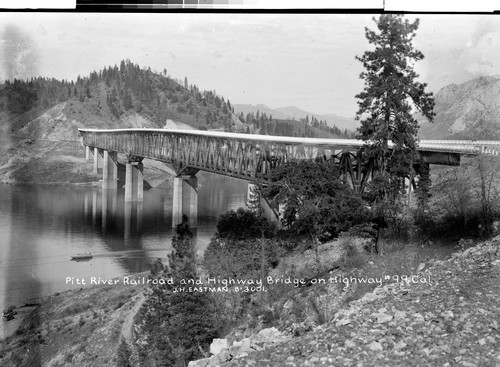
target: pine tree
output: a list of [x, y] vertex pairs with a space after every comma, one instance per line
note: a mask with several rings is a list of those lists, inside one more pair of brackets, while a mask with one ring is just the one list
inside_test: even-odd
[[407, 179], [411, 180], [415, 174], [414, 166], [417, 157], [418, 133], [419, 125], [413, 114], [419, 112], [432, 122], [434, 115], [434, 100], [432, 94], [425, 91], [426, 85], [417, 81], [418, 76], [414, 70], [414, 64], [423, 59], [424, 55], [413, 47], [413, 40], [419, 25], [419, 19], [411, 23], [401, 15], [384, 14], [374, 20], [377, 26], [377, 31], [365, 28], [365, 36], [375, 49], [355, 58], [362, 63], [365, 70], [359, 75], [365, 84], [363, 91], [357, 95], [359, 108], [356, 118], [362, 121], [356, 137], [366, 142], [363, 154], [367, 163], [373, 166], [374, 172], [369, 191], [369, 199], [373, 202], [372, 211], [373, 221], [377, 230], [375, 250], [381, 255], [385, 236], [385, 228], [395, 221], [402, 209], [401, 194]]
[[374, 51], [367, 51], [356, 59], [363, 63], [365, 70], [359, 76], [365, 83], [364, 90], [357, 95], [359, 108], [356, 119], [361, 120], [361, 125], [358, 129], [358, 137], [368, 143], [365, 148], [367, 157], [373, 161], [380, 175], [380, 182], [384, 187], [379, 192], [384, 196], [391, 192], [395, 196], [404, 186], [404, 179], [413, 176], [413, 163], [418, 142], [418, 123], [414, 116], [414, 112], [420, 112], [432, 122], [434, 102], [432, 94], [425, 91], [426, 84], [417, 81], [418, 76], [414, 70], [414, 63], [423, 59], [424, 55], [413, 47], [413, 40], [419, 25], [419, 19], [411, 23], [401, 15], [384, 14], [377, 19], [373, 18], [379, 31], [372, 31], [366, 27], [365, 34], [369, 43], [375, 46]]
[[[188, 218], [184, 216], [183, 221], [177, 228], [177, 235], [172, 240], [173, 251], [168, 257], [169, 263], [165, 269], [161, 263], [154, 264], [152, 275], [160, 275], [160, 278], [173, 280], [173, 284], [161, 284], [152, 286], [146, 299], [144, 310], [145, 329], [148, 333], [148, 350], [142, 352], [148, 354], [144, 357], [149, 362], [153, 361], [163, 366], [186, 366], [189, 361], [202, 358], [201, 349], [208, 349], [209, 345], [213, 338], [217, 336], [212, 301], [207, 293], [187, 290], [188, 285], [183, 284], [183, 281], [199, 279], [196, 268], [196, 258], [192, 236], [188, 224]], [[184, 292], [178, 289], [184, 287]]]

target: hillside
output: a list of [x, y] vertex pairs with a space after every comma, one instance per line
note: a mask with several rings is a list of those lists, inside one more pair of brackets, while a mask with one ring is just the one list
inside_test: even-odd
[[[295, 330], [291, 327], [280, 332], [273, 328], [263, 329], [258, 333], [237, 341], [231, 339], [231, 346], [208, 359], [191, 362], [189, 366], [337, 366], [423, 366], [461, 365], [468, 366], [496, 366], [500, 360], [499, 298], [500, 292], [500, 236], [443, 259], [434, 259], [419, 265], [408, 282], [388, 280], [360, 299], [332, 307], [335, 312], [325, 308], [322, 312], [329, 315], [328, 321], [320, 325]], [[136, 315], [142, 304], [145, 285], [131, 286], [118, 281], [118, 285], [102, 285], [64, 292], [47, 298], [23, 320], [19, 330], [0, 344], [0, 364], [7, 366], [54, 366], [59, 365], [98, 366], [139, 366], [136, 348], [141, 336], [137, 334], [141, 320]], [[362, 285], [353, 280], [345, 286], [328, 287], [332, 294], [343, 299]], [[293, 311], [289, 306], [287, 311], [293, 321]], [[264, 331], [273, 338], [264, 338]], [[147, 275], [137, 274], [137, 279]], [[359, 272], [353, 278], [362, 277]]]
[[500, 139], [500, 77], [481, 77], [459, 85], [451, 84], [439, 90], [435, 97], [435, 111], [436, 115], [434, 123], [429, 123], [421, 119], [420, 138], [425, 139], [462, 139], [491, 140]]
[[[139, 282], [144, 274], [129, 277], [139, 280], [138, 285], [131, 286], [122, 284], [89, 286], [52, 295], [41, 300], [41, 304], [25, 317], [16, 331], [0, 343], [0, 366], [120, 366], [119, 357], [122, 349], [121, 345], [130, 340], [133, 330], [134, 317], [143, 300], [142, 292], [147, 288]], [[21, 314], [23, 307], [17, 310]]]
[[[239, 358], [233, 360], [229, 350], [221, 366], [416, 366], [498, 366], [500, 362], [500, 331], [499, 327], [500, 309], [498, 305], [500, 294], [500, 253], [499, 249], [500, 236], [456, 254], [447, 260], [431, 260], [426, 264], [422, 264], [412, 278], [420, 281], [402, 281], [379, 287], [335, 313], [329, 323], [316, 327], [313, 331], [279, 344], [270, 344], [261, 348], [253, 348]], [[202, 365], [193, 363], [192, 367]]]
[[295, 119], [301, 119], [306, 118], [306, 116], [314, 117], [318, 120], [322, 120], [326, 122], [326, 124], [332, 127], [335, 126], [342, 130], [346, 129], [353, 131], [358, 127], [359, 123], [352, 118], [352, 119], [340, 116], [333, 114], [327, 114], [323, 115], [311, 113], [300, 109], [294, 106], [290, 106], [286, 107], [281, 107], [274, 110], [284, 114], [290, 118], [295, 117]]
[[265, 114], [273, 118], [278, 119], [283, 119], [292, 118], [292, 116], [288, 116], [287, 114], [281, 113], [274, 109], [272, 109], [267, 106], [263, 104], [252, 105], [246, 104], [234, 104], [233, 106], [235, 113], [239, 115], [241, 112], [245, 116], [250, 113], [256, 114], [257, 112]]
[[249, 113], [257, 114], [258, 110], [261, 114], [263, 113], [276, 119], [291, 120], [299, 120], [308, 118], [311, 121], [313, 117], [319, 121], [324, 121], [328, 127], [336, 127], [341, 130], [348, 130], [353, 131], [358, 127], [359, 123], [353, 119], [343, 117], [333, 114], [320, 115], [305, 111], [297, 107], [293, 106], [283, 107], [272, 109], [262, 104], [255, 105], [235, 104], [233, 106], [236, 114], [242, 114], [245, 116]]
[[2, 154], [0, 158], [0, 182], [62, 183], [95, 181], [99, 178], [90, 174], [89, 163], [83, 162], [84, 152], [83, 147], [79, 142], [78, 128], [132, 128], [137, 127], [164, 128], [170, 120], [177, 126], [188, 126], [199, 129], [220, 129], [232, 131], [244, 131], [244, 127], [232, 112], [231, 103], [212, 91], [200, 91], [196, 85], [175, 80], [168, 76], [165, 69], [160, 74], [127, 61], [120, 61], [120, 66], [106, 67], [99, 71], [93, 71], [86, 77], [79, 77], [74, 81], [39, 78], [24, 81], [20, 80], [7, 81], [0, 86], [0, 141]]
[[335, 138], [350, 137], [335, 127], [331, 128], [317, 123], [314, 126], [302, 120], [298, 121], [286, 119], [270, 119], [264, 114], [258, 119], [251, 113], [247, 115], [248, 119], [244, 121], [244, 125], [248, 126], [246, 133], [265, 135], [299, 137], [324, 138]]
[[[245, 115], [242, 111], [238, 114], [238, 120], [242, 125], [247, 127], [244, 132], [263, 135], [287, 136], [296, 137], [327, 138], [350, 138], [354, 137], [354, 132], [347, 130], [342, 130], [335, 126], [329, 126], [325, 120], [319, 120], [314, 116], [310, 118], [307, 114], [305, 118], [298, 120], [288, 118], [284, 119], [274, 117], [276, 115], [268, 114], [257, 109], [256, 112], [250, 111], [251, 109], [243, 108], [249, 111]], [[270, 110], [264, 107], [265, 112]]]

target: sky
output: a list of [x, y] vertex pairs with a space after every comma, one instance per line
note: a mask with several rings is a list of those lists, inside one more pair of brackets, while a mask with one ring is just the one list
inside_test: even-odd
[[[174, 14], [88, 13], [0, 13], [0, 80], [36, 76], [53, 77], [59, 79], [76, 80], [78, 75], [87, 76], [91, 71], [114, 65], [125, 59], [157, 71], [166, 70], [171, 77], [182, 80], [186, 77], [201, 89], [214, 90], [233, 104], [264, 104], [272, 108], [294, 106], [318, 114], [330, 113], [351, 118], [357, 111], [356, 94], [363, 90], [363, 82], [359, 78], [363, 66], [354, 57], [371, 48], [364, 34], [365, 27], [374, 29], [373, 15], [361, 14], [248, 14], [213, 13], [209, 14], [179, 13]], [[414, 66], [420, 76], [419, 80], [428, 84], [428, 89], [435, 93], [441, 88], [452, 83], [458, 84], [483, 75], [500, 75], [500, 17], [485, 15], [422, 15], [407, 16], [411, 20], [419, 17], [420, 24], [414, 44], [426, 57]]]

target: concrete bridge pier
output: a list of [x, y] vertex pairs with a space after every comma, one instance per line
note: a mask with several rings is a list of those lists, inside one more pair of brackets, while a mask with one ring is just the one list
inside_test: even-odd
[[129, 161], [126, 165], [125, 190], [125, 201], [143, 201], [143, 164], [139, 161]]
[[90, 160], [90, 146], [85, 146], [85, 157], [86, 161]]
[[189, 219], [189, 225], [192, 229], [197, 227], [198, 203], [197, 176], [178, 176], [174, 178], [173, 191], [172, 222], [172, 227], [175, 229], [177, 225], [182, 223], [182, 218], [185, 214]]
[[103, 154], [102, 177], [102, 187], [104, 190], [109, 189], [115, 189], [119, 186], [117, 184], [118, 180], [118, 176], [117, 153], [115, 152], [110, 152], [105, 150]]
[[[93, 159], [94, 157], [93, 166], [93, 173], [97, 174], [100, 165], [99, 162], [100, 161], [102, 161], [102, 157], [101, 159], [100, 156], [102, 154], [98, 148], [94, 147], [93, 150]], [[102, 162], [101, 162], [101, 166], [102, 164]]]

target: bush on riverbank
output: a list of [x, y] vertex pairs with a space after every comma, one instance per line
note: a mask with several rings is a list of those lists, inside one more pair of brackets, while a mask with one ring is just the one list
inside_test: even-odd
[[161, 269], [159, 264], [155, 264], [157, 278], [167, 280], [171, 279], [173, 283], [158, 284], [152, 285], [146, 294], [146, 300], [141, 311], [141, 337], [143, 341], [139, 348], [139, 361], [141, 365], [152, 364], [170, 366], [185, 366], [189, 361], [198, 359], [203, 357], [209, 346], [212, 339], [218, 336], [215, 315], [215, 305], [208, 292], [194, 291], [187, 291], [188, 287], [196, 287], [195, 284], [186, 284], [185, 281], [198, 279], [193, 239], [187, 224], [187, 220], [185, 216], [182, 223], [177, 228], [177, 235], [172, 240], [174, 251], [168, 255], [169, 262], [167, 267]]

